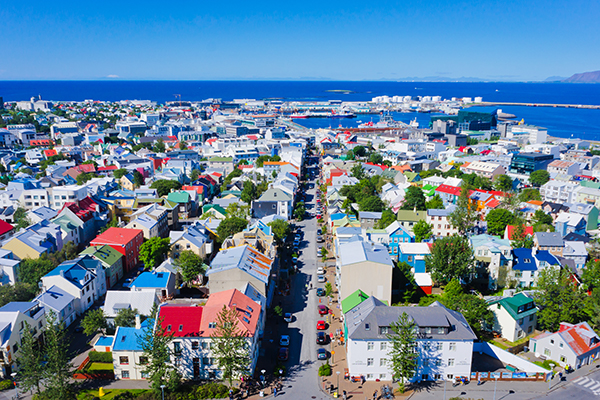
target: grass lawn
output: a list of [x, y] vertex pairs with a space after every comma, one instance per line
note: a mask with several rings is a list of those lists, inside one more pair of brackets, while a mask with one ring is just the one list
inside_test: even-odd
[[[112, 399], [117, 395], [123, 392], [130, 392], [136, 395], [142, 393], [149, 391], [145, 389], [105, 389], [104, 391], [105, 395], [102, 398], [102, 400], [108, 400]], [[99, 392], [97, 388], [96, 390], [87, 390], [80, 392], [77, 396], [77, 400], [85, 400], [92, 399], [98, 396]]]
[[551, 370], [550, 363], [552, 363], [555, 365], [559, 364], [554, 361], [550, 360], [544, 360], [543, 362], [537, 361], [533, 361], [533, 363], [539, 366], [548, 370]]
[[90, 363], [86, 370], [87, 372], [91, 373], [98, 372], [113, 371], [114, 367], [112, 363], [107, 363], [93, 362], [95, 363]]

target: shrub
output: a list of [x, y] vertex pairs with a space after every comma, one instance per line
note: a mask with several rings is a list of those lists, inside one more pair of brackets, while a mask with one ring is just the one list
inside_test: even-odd
[[110, 352], [106, 352], [90, 351], [88, 355], [90, 362], [112, 363], [113, 363], [112, 353]]
[[324, 364], [319, 367], [318, 374], [320, 376], [331, 376], [332, 374], [332, 369], [330, 364], [329, 363], [325, 363], [327, 364]]
[[140, 397], [132, 393], [133, 392], [122, 392], [113, 397], [113, 400], [132, 400], [137, 399]]
[[[195, 392], [195, 398], [200, 399], [209, 399], [224, 398], [228, 397], [229, 392], [229, 388], [225, 385], [218, 383], [214, 382], [210, 382], [198, 387]], [[239, 392], [239, 389], [234, 389], [234, 394], [238, 394], [236, 393]]]
[[0, 382], [0, 391], [11, 389], [14, 387], [13, 384], [12, 380], [7, 379]]
[[[287, 371], [285, 366], [283, 364], [279, 364], [275, 366], [273, 374], [275, 377], [284, 376], [285, 376]], [[280, 369], [282, 371], [281, 376], [279, 373]]]

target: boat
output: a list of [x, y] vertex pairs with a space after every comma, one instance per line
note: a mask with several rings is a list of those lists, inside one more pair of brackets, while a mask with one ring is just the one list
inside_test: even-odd
[[293, 113], [295, 114], [290, 114], [290, 116], [289, 117], [293, 119], [301, 119], [308, 118], [309, 116], [307, 113], [303, 114]]
[[419, 126], [419, 121], [418, 123], [416, 117], [415, 119], [411, 121], [409, 125], [413, 128], [418, 128]]

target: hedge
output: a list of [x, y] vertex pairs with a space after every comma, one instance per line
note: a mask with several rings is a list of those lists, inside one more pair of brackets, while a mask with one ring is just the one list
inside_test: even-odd
[[113, 359], [112, 354], [111, 352], [106, 352], [90, 351], [88, 355], [89, 359], [91, 363], [97, 362], [106, 363], [113, 363]]
[[11, 389], [15, 386], [13, 386], [13, 381], [9, 379], [1, 381], [0, 382], [0, 391]]

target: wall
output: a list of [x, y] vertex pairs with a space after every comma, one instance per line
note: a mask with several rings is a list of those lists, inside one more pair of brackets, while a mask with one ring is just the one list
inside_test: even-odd
[[478, 343], [474, 343], [473, 352], [481, 352], [497, 359], [507, 364], [512, 365], [525, 372], [538, 372], [545, 373], [549, 371], [520, 357], [490, 344], [486, 342], [480, 342]]

